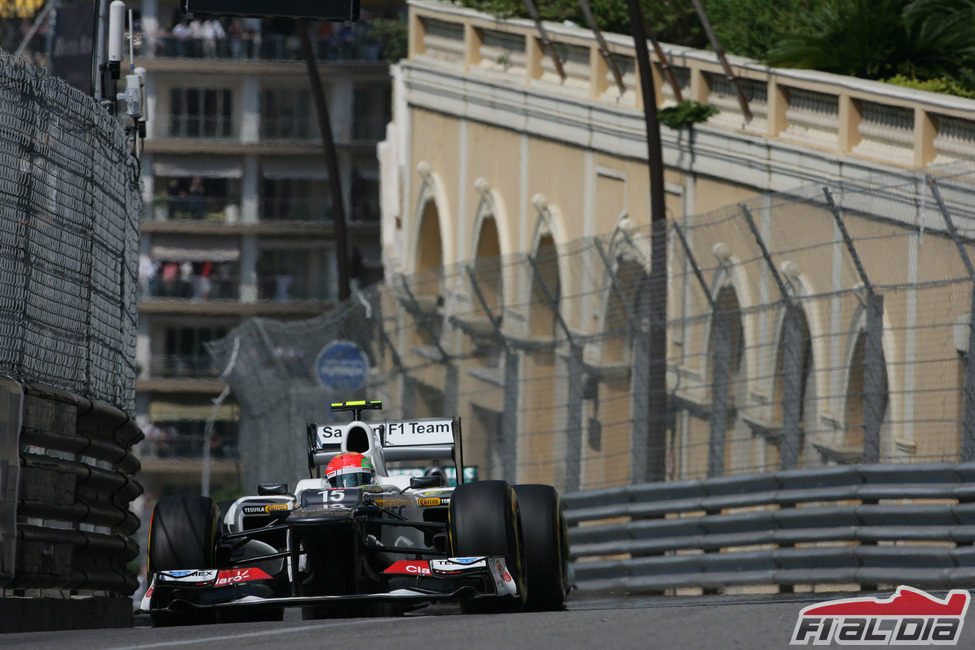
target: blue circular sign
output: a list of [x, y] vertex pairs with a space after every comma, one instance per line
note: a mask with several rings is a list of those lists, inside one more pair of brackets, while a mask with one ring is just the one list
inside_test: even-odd
[[354, 343], [347, 341], [333, 341], [324, 347], [319, 354], [316, 361], [316, 374], [319, 381], [324, 387], [338, 391], [353, 391], [363, 387], [369, 368], [369, 363], [366, 354]]

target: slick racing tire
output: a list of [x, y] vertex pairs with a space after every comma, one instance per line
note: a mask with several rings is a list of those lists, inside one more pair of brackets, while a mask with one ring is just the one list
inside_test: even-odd
[[514, 485], [520, 509], [527, 565], [526, 581], [528, 586], [526, 608], [535, 611], [558, 610], [562, 608], [569, 589], [568, 566], [568, 543], [567, 526], [558, 493], [552, 486], [537, 484]]
[[162, 497], [154, 508], [150, 522], [147, 557], [149, 573], [180, 569], [216, 569], [216, 550], [220, 520], [219, 511], [213, 500], [207, 497], [187, 496], [180, 495]]
[[524, 608], [527, 586], [524, 578], [526, 560], [517, 498], [511, 486], [505, 481], [495, 480], [463, 484], [457, 487], [451, 496], [449, 511], [449, 531], [451, 555], [455, 557], [486, 556], [505, 556], [507, 568], [517, 586], [519, 596], [513, 602], [493, 599], [475, 599], [461, 602], [462, 610], [470, 613], [515, 610]]

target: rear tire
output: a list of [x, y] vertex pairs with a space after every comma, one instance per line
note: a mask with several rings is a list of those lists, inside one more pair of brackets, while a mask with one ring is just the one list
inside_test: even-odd
[[568, 588], [568, 543], [567, 526], [557, 491], [549, 485], [527, 484], [514, 486], [522, 516], [524, 543], [526, 549], [528, 594], [526, 609], [537, 611], [559, 610], [563, 607]]
[[148, 573], [180, 569], [216, 569], [216, 548], [219, 531], [219, 510], [211, 498], [179, 495], [163, 497], [155, 506], [150, 523], [148, 549]]
[[457, 487], [451, 495], [448, 520], [451, 553], [454, 557], [477, 556], [505, 556], [507, 568], [517, 586], [518, 596], [514, 602], [494, 599], [470, 600], [461, 603], [462, 610], [471, 613], [516, 610], [524, 606], [526, 595], [525, 566], [526, 562], [517, 497], [508, 482], [498, 480], [463, 484]]

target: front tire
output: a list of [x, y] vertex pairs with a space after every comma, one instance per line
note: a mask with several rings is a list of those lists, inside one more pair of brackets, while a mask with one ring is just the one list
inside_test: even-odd
[[[216, 569], [216, 549], [219, 532], [220, 512], [212, 499], [205, 497], [183, 496], [164, 496], [155, 506], [150, 520], [147, 559], [147, 569], [150, 575], [157, 572], [181, 569]], [[213, 621], [212, 613], [164, 611], [150, 612], [153, 625], [159, 627], [166, 626], [208, 623]]]
[[518, 595], [514, 602], [496, 601], [492, 599], [475, 599], [460, 603], [464, 612], [498, 611], [506, 609], [519, 609], [524, 606], [527, 588], [525, 578], [525, 557], [518, 501], [514, 491], [507, 482], [497, 480], [463, 484], [457, 487], [451, 495], [448, 519], [451, 555], [455, 557], [484, 556], [504, 557], [508, 570], [516, 584]]
[[568, 573], [568, 543], [567, 526], [558, 493], [552, 486], [537, 484], [514, 485], [521, 512], [527, 561], [528, 598], [526, 604], [526, 609], [537, 611], [559, 610], [563, 607], [569, 584]]
[[183, 496], [164, 496], [156, 505], [150, 520], [147, 569], [150, 574], [162, 571], [181, 569], [216, 569], [216, 548], [219, 531], [219, 511], [213, 500], [207, 497]]

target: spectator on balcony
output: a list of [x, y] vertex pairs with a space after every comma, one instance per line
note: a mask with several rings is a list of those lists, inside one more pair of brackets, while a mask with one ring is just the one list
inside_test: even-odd
[[148, 255], [140, 255], [140, 265], [139, 270], [140, 284], [143, 296], [155, 296], [158, 291], [158, 276], [160, 265], [158, 261], [154, 260]]
[[205, 190], [201, 176], [194, 176], [191, 182], [188, 193], [187, 202], [191, 218], [196, 219], [202, 219], [204, 215]]
[[179, 212], [185, 211], [186, 194], [181, 189], [179, 183], [176, 179], [171, 179], [167, 187], [167, 211], [168, 219], [172, 220], [178, 217]]
[[176, 54], [179, 58], [187, 56], [192, 33], [189, 19], [184, 19], [174, 25], [171, 31], [172, 36], [176, 42]]
[[247, 18], [243, 20], [244, 32], [244, 53], [247, 58], [253, 58], [259, 55], [261, 46], [262, 34], [261, 30], [262, 26], [260, 19]]
[[216, 288], [215, 297], [220, 298], [234, 298], [236, 294], [234, 287], [233, 269], [231, 267], [230, 263], [225, 262], [218, 265], [216, 273]]
[[189, 261], [185, 261], [179, 266], [180, 280], [180, 297], [194, 297], [194, 291], [193, 287], [194, 283], [193, 264]]
[[356, 40], [355, 34], [351, 27], [344, 23], [339, 29], [337, 35], [338, 46], [340, 53], [340, 58], [346, 60], [355, 58]]
[[208, 261], [202, 263], [199, 276], [199, 298], [203, 299], [207, 299], [210, 297], [212, 288], [211, 277], [213, 269], [213, 263]]
[[169, 262], [163, 265], [162, 272], [162, 288], [161, 295], [168, 297], [176, 297], [179, 293], [179, 289], [178, 285], [179, 277], [179, 266], [174, 262]]
[[150, 422], [145, 429], [145, 438], [148, 445], [148, 456], [160, 458], [170, 456], [172, 452], [172, 437], [169, 432], [164, 430], [155, 423]]
[[212, 17], [202, 23], [201, 30], [201, 34], [204, 50], [204, 55], [208, 58], [215, 58], [217, 55], [217, 41], [225, 38], [226, 33], [221, 23], [215, 18]]
[[236, 59], [242, 58], [243, 54], [243, 49], [244, 31], [243, 24], [240, 18], [234, 18], [226, 30], [229, 41], [229, 45], [230, 55]]

